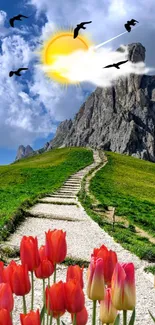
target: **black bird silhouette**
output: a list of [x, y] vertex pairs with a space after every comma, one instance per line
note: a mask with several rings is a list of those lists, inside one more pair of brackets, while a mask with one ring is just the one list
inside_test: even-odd
[[126, 29], [129, 33], [131, 30], [131, 26], [132, 26], [136, 25], [136, 21], [138, 24], [139, 22], [134, 19], [133, 19], [129, 21], [126, 21], [128, 22], [124, 25]]
[[75, 39], [78, 35], [79, 30], [81, 29], [85, 29], [87, 28], [83, 26], [86, 24], [88, 24], [92, 22], [93, 21], [88, 21], [90, 22], [82, 22], [79, 24], [77, 24], [77, 26], [74, 30], [74, 34], [73, 38]]
[[10, 77], [12, 77], [14, 74], [18, 76], [21, 76], [20, 72], [23, 70], [28, 70], [28, 68], [19, 68], [18, 70], [14, 71], [10, 71], [9, 76]]
[[22, 21], [21, 17], [22, 19], [22, 17], [26, 18], [30, 18], [28, 17], [20, 14], [16, 16], [15, 16], [9, 20], [11, 27], [14, 27], [14, 21], [17, 20]]
[[108, 65], [103, 68], [105, 68], [116, 67], [114, 68], [120, 69], [119, 65], [126, 63], [128, 60], [124, 60], [126, 61], [121, 61], [117, 63], [111, 64], [113, 65]]

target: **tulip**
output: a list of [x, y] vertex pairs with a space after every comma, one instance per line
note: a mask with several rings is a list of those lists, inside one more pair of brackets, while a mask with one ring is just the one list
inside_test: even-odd
[[103, 262], [104, 274], [104, 278], [105, 282], [109, 287], [111, 283], [111, 281], [112, 275], [116, 264], [117, 262], [117, 256], [115, 252], [111, 250], [108, 251], [107, 247], [103, 245], [99, 248], [95, 248], [92, 255], [93, 256], [97, 258], [102, 258], [104, 263]]
[[76, 265], [72, 266], [72, 265], [68, 267], [67, 271], [66, 282], [67, 282], [71, 279], [77, 279], [80, 284], [82, 289], [83, 289], [84, 285], [83, 280], [83, 266], [81, 269], [80, 266]]
[[13, 325], [12, 320], [10, 314], [11, 313], [7, 310], [3, 308], [3, 309], [0, 310], [0, 325]]
[[136, 302], [135, 285], [135, 274], [134, 267], [133, 263], [123, 263], [121, 264], [117, 263], [112, 277], [111, 286], [111, 292], [112, 302], [116, 309], [119, 310], [133, 310], [135, 307]]
[[39, 267], [35, 270], [35, 274], [37, 278], [43, 279], [47, 278], [52, 275], [54, 271], [54, 267], [53, 263], [48, 260], [46, 255], [45, 252], [45, 246], [42, 245], [39, 250], [40, 262], [41, 260]]
[[3, 281], [9, 283], [9, 284], [11, 288], [13, 293], [13, 291], [11, 279], [12, 274], [14, 269], [17, 265], [15, 261], [13, 260], [12, 260], [7, 267], [5, 267], [3, 272], [5, 280]]
[[104, 285], [103, 266], [103, 259], [99, 258], [96, 258], [92, 257], [91, 260], [88, 270], [87, 276], [88, 276], [87, 294], [89, 299], [94, 300], [102, 300], [104, 299], [105, 289]]
[[1, 283], [0, 286], [0, 309], [7, 309], [10, 313], [13, 310], [14, 302], [12, 291], [10, 285], [7, 283]]
[[84, 307], [85, 299], [83, 291], [81, 287], [81, 285], [78, 280], [74, 279], [72, 279], [70, 280], [64, 284], [65, 292], [65, 296], [66, 308], [69, 313], [73, 313], [74, 314], [80, 312]]
[[20, 314], [20, 319], [21, 325], [41, 325], [40, 317], [39, 312], [39, 308], [36, 312], [32, 311], [31, 311], [27, 314]]
[[38, 246], [38, 242], [37, 237], [33, 238], [32, 236], [26, 237], [27, 236], [23, 236], [20, 246], [20, 255], [21, 261], [23, 265], [27, 264], [29, 272], [30, 270], [31, 272], [31, 282], [32, 286], [31, 303], [31, 310], [33, 310], [34, 298], [34, 283], [33, 272], [40, 264], [40, 260]]
[[11, 277], [11, 286], [13, 290], [14, 293], [18, 296], [23, 296], [29, 293], [31, 288], [31, 286], [28, 271], [27, 265], [15, 265]]
[[54, 318], [57, 318], [61, 316], [65, 313], [66, 310], [65, 305], [65, 300], [64, 283], [61, 281], [57, 282], [59, 283], [55, 283], [50, 287], [48, 287], [47, 285], [45, 294], [46, 296], [46, 307], [48, 311], [48, 314], [51, 314], [51, 311]]
[[[88, 313], [85, 306], [84, 307], [80, 312], [76, 313], [76, 325], [83, 325], [87, 324], [88, 318]], [[74, 314], [71, 314], [71, 317], [73, 323], [73, 320]]]
[[4, 272], [4, 264], [1, 260], [0, 262], [0, 283], [3, 283], [7, 281], [5, 281]]
[[66, 233], [61, 230], [56, 230], [56, 229], [52, 231], [50, 229], [46, 234], [46, 239], [45, 252], [47, 256], [47, 257], [54, 265], [58, 263], [60, 263], [65, 259], [67, 252]]
[[33, 238], [32, 236], [27, 237], [25, 236], [24, 235], [21, 241], [20, 248], [20, 256], [22, 264], [27, 264], [28, 268], [28, 270], [32, 272], [33, 271], [39, 266], [40, 262], [40, 260], [38, 248], [38, 242], [37, 237]]
[[103, 323], [109, 324], [114, 322], [117, 315], [117, 311], [115, 307], [113, 305], [111, 299], [111, 289], [109, 288], [107, 288], [104, 300], [100, 301], [100, 319], [102, 322]]

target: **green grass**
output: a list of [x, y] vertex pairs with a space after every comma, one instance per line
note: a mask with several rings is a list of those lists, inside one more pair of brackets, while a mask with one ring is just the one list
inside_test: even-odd
[[60, 187], [70, 175], [85, 167], [93, 162], [93, 156], [92, 151], [82, 148], [64, 148], [60, 149], [55, 149], [37, 156], [27, 158], [13, 164], [6, 166], [0, 166], [0, 229], [1, 237], [6, 237], [6, 224], [10, 224], [15, 215], [20, 215], [18, 219], [22, 219], [22, 213], [20, 209], [32, 205], [38, 197], [41, 197], [48, 193], [52, 193]]
[[123, 155], [110, 152], [106, 152], [108, 159], [107, 165], [97, 172], [95, 176], [91, 181], [90, 186], [90, 190], [99, 201], [105, 206], [112, 206], [116, 207], [115, 213], [119, 216], [124, 216], [132, 223], [140, 227], [151, 234], [153, 236], [155, 236], [155, 164], [150, 162]]
[[[116, 242], [120, 243], [123, 247], [139, 257], [141, 259], [143, 259], [149, 262], [155, 263], [155, 244], [151, 243], [147, 238], [139, 236], [135, 231], [135, 227], [134, 227], [133, 223], [129, 223], [129, 225], [127, 228], [123, 225], [121, 223], [117, 223], [114, 227], [114, 229], [113, 230], [113, 225], [108, 222], [107, 219], [102, 216], [97, 212], [96, 213], [93, 209], [93, 203], [91, 198], [86, 194], [85, 189], [86, 175], [82, 181], [82, 185], [81, 190], [78, 195], [81, 203], [85, 209], [88, 215], [96, 222], [97, 222], [100, 227], [115, 239]], [[150, 267], [148, 271], [152, 273], [154, 273], [154, 267]], [[104, 210], [105, 204], [100, 204], [100, 207], [102, 207], [104, 212]], [[99, 173], [98, 171], [97, 174]]]

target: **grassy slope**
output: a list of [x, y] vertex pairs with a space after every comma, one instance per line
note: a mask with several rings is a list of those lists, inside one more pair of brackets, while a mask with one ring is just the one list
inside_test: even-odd
[[116, 214], [119, 216], [124, 216], [131, 222], [147, 231], [154, 236], [155, 236], [155, 164], [124, 155], [113, 153], [106, 152], [108, 159], [108, 164], [97, 173], [91, 182], [90, 189], [103, 205], [116, 207]]
[[93, 159], [92, 151], [82, 148], [64, 148], [52, 150], [43, 154], [28, 158], [7, 166], [0, 166], [0, 232], [4, 224], [8, 222], [21, 206], [24, 206], [24, 201], [31, 205], [34, 199], [43, 194], [50, 193], [59, 188], [68, 177], [82, 168], [92, 163]]
[[[138, 159], [113, 153], [106, 152], [108, 159], [108, 164], [99, 171], [96, 174], [90, 182], [90, 190], [100, 202], [100, 207], [106, 207], [111, 205], [115, 206], [117, 215], [124, 215], [131, 221], [128, 228], [124, 227], [121, 222], [116, 224], [114, 230], [110, 223], [98, 213], [93, 210], [92, 199], [85, 193], [85, 177], [82, 183], [82, 188], [79, 194], [79, 199], [90, 217], [96, 222], [118, 242], [124, 247], [142, 259], [144, 259], [150, 262], [155, 262], [155, 244], [151, 243], [148, 239], [140, 236], [136, 233], [133, 225], [137, 219], [136, 223], [140, 224], [145, 229], [149, 230], [154, 235], [153, 230], [149, 227], [149, 223], [154, 224], [153, 215], [153, 211], [155, 211], [154, 195], [155, 189], [153, 186], [154, 182], [155, 165], [149, 162], [138, 160]], [[154, 274], [155, 272], [155, 267], [151, 267], [147, 269]], [[144, 219], [146, 223], [143, 222]]]

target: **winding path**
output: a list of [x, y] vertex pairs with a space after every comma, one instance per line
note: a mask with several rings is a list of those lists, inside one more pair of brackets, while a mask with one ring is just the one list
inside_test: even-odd
[[[28, 211], [29, 215], [25, 220], [18, 228], [14, 234], [10, 236], [5, 244], [12, 246], [12, 245], [19, 246], [21, 239], [23, 235], [30, 236], [30, 235], [38, 237], [39, 246], [44, 244], [45, 236], [45, 230], [58, 228], [66, 231], [67, 247], [68, 247], [67, 256], [75, 259], [80, 258], [89, 261], [92, 252], [95, 247], [99, 247], [103, 244], [107, 246], [108, 248], [116, 251], [120, 262], [133, 262], [136, 269], [136, 278], [137, 300], [136, 312], [137, 316], [135, 324], [138, 325], [149, 325], [153, 324], [148, 312], [148, 308], [155, 316], [155, 296], [154, 279], [152, 274], [146, 274], [143, 269], [148, 263], [139, 259], [138, 257], [126, 250], [119, 244], [93, 221], [86, 213], [77, 198], [77, 194], [81, 186], [81, 180], [91, 169], [99, 165], [102, 161], [98, 151], [94, 151], [94, 163], [73, 175], [67, 180], [58, 192], [40, 200], [40, 202], [34, 206]], [[41, 308], [42, 290], [42, 281], [37, 279], [35, 282], [35, 308]], [[14, 324], [19, 324], [19, 313], [22, 312], [21, 307], [22, 300], [20, 297], [16, 297], [15, 302], [15, 311], [13, 317]], [[65, 281], [67, 267], [60, 265], [57, 272], [57, 281], [61, 280]], [[86, 305], [89, 315], [88, 325], [89, 323], [91, 325], [91, 318], [92, 302], [86, 298]], [[69, 313], [66, 313], [62, 318], [66, 324], [71, 324]], [[86, 293], [86, 269], [84, 269], [84, 278], [85, 286], [84, 290]], [[28, 308], [30, 308], [30, 297], [28, 294], [26, 297]]]

